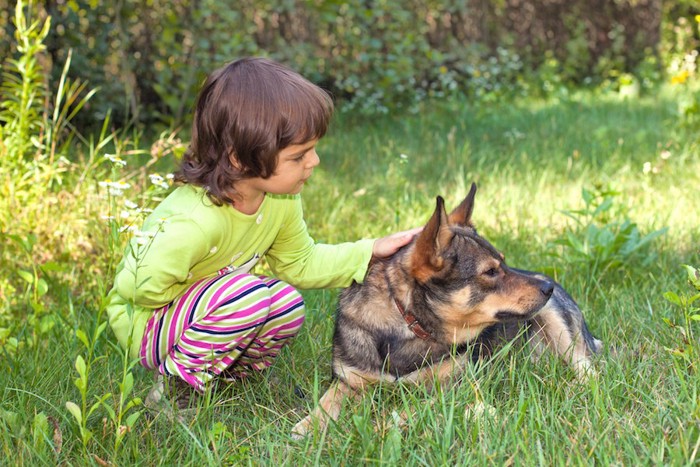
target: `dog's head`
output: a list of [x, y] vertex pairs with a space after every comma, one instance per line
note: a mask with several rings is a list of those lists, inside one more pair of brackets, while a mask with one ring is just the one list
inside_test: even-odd
[[478, 235], [471, 221], [477, 185], [472, 184], [470, 192], [461, 204], [448, 215], [442, 198], [438, 197], [434, 213], [422, 232], [416, 240], [408, 261], [411, 274], [418, 283], [431, 307], [445, 327], [444, 332], [453, 335], [455, 342], [464, 342], [474, 337], [487, 326], [501, 322], [531, 318], [546, 304], [553, 292], [553, 283], [509, 268], [505, 263], [504, 256], [486, 240]]

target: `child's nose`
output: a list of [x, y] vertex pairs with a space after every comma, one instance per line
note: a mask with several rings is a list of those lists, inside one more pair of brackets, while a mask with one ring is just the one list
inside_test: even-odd
[[308, 158], [307, 167], [309, 168], [313, 168], [319, 165], [320, 163], [320, 159], [315, 149], [308, 154]]

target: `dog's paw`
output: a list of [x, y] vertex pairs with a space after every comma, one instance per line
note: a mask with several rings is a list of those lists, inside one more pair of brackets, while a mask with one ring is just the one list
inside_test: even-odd
[[579, 381], [584, 382], [598, 377], [598, 373], [589, 358], [585, 357], [572, 362], [573, 368]]
[[312, 426], [312, 420], [310, 416], [308, 416], [296, 424], [292, 430], [291, 435], [292, 440], [303, 440], [310, 433]]

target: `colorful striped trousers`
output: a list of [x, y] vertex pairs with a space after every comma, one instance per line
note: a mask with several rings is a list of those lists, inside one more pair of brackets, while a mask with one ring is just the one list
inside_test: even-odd
[[230, 273], [200, 280], [194, 284], [181, 296], [169, 304], [157, 310], [148, 322], [141, 346], [141, 365], [167, 376], [177, 376], [199, 391], [203, 391], [207, 383], [224, 372], [226, 376], [243, 377], [251, 370], [261, 370], [270, 366], [282, 347], [297, 334], [304, 320], [304, 302], [299, 292], [289, 285], [279, 280], [247, 274]]

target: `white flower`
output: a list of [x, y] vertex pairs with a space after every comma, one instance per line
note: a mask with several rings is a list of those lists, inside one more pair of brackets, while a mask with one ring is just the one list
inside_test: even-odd
[[133, 233], [138, 231], [138, 228], [134, 225], [133, 224], [131, 225], [122, 226], [119, 230], [120, 233], [129, 232]]
[[645, 162], [643, 165], [643, 172], [644, 174], [648, 174], [652, 171], [652, 167], [650, 162]]
[[115, 166], [122, 167], [126, 166], [126, 161], [115, 155], [105, 153], [104, 158], [108, 160], [114, 164]]
[[150, 173], [149, 178], [152, 184], [162, 188], [164, 189], [168, 189], [169, 185], [163, 177], [158, 174], [151, 174]]
[[100, 187], [107, 188], [110, 195], [115, 197], [122, 196], [124, 191], [130, 188], [131, 186], [130, 184], [123, 182], [113, 182], [109, 180], [105, 181], [101, 181], [97, 183]]
[[127, 199], [123, 201], [125, 202], [124, 203], [125, 207], [132, 210], [138, 209], [138, 205], [135, 203]]

